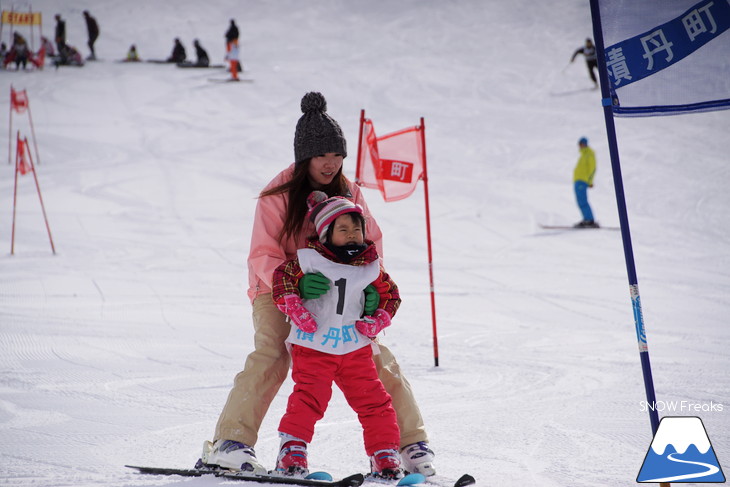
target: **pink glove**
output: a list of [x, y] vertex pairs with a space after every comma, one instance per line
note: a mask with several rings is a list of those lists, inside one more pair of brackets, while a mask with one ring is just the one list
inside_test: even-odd
[[369, 338], [375, 337], [379, 332], [391, 324], [391, 317], [384, 309], [377, 309], [372, 316], [365, 316], [360, 320], [356, 321], [355, 326], [358, 331]]
[[317, 323], [313, 314], [304, 306], [300, 297], [295, 294], [289, 294], [284, 296], [284, 304], [277, 304], [278, 308], [289, 317], [291, 321], [302, 331], [306, 333], [314, 333], [317, 329]]

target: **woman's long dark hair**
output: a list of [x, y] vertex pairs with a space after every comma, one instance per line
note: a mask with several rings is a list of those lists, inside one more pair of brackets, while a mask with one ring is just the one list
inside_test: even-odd
[[310, 193], [316, 189], [325, 192], [329, 197], [340, 196], [351, 197], [348, 185], [348, 180], [342, 172], [342, 165], [330, 184], [321, 188], [314, 188], [309, 179], [309, 167], [311, 159], [307, 159], [296, 164], [291, 180], [261, 193], [259, 198], [286, 193], [289, 197], [283, 228], [278, 236], [279, 242], [283, 242], [288, 238], [294, 239], [302, 230], [306, 216], [308, 212], [307, 199]]

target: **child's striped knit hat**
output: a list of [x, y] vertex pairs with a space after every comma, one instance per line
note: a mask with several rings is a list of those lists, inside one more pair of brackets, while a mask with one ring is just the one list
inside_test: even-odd
[[320, 242], [325, 243], [328, 229], [338, 216], [349, 213], [356, 213], [362, 215], [363, 211], [361, 206], [355, 204], [346, 198], [341, 196], [327, 197], [326, 193], [319, 191], [314, 191], [307, 197], [307, 202], [309, 209], [309, 218], [314, 224]]

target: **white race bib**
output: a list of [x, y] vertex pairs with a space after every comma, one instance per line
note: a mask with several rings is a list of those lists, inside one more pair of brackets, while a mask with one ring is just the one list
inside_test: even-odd
[[379, 260], [365, 265], [358, 266], [336, 263], [323, 256], [313, 249], [299, 249], [297, 253], [300, 266], [304, 274], [320, 272], [330, 280], [331, 284], [329, 291], [316, 299], [303, 300], [304, 306], [315, 315], [318, 326], [316, 333], [304, 333], [294, 325], [286, 342], [332, 354], [343, 355], [372, 344], [371, 340], [356, 330], [355, 323], [362, 315], [364, 304], [364, 289], [378, 277], [380, 271]]

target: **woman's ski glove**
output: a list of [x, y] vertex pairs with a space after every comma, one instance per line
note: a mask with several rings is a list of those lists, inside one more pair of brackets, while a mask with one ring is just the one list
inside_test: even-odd
[[289, 317], [291, 321], [302, 331], [306, 333], [314, 333], [317, 329], [317, 323], [313, 314], [303, 305], [300, 297], [294, 294], [284, 295], [284, 304], [277, 304], [278, 308]]
[[391, 317], [384, 309], [377, 309], [372, 316], [365, 316], [360, 320], [355, 322], [355, 326], [358, 331], [369, 338], [373, 338], [382, 330], [391, 325]]
[[322, 273], [319, 272], [315, 273], [309, 273], [304, 275], [299, 282], [299, 288], [300, 294], [303, 299], [315, 299], [326, 293], [330, 288], [329, 281]]
[[380, 301], [380, 296], [375, 287], [371, 284], [364, 289], [365, 297], [364, 310], [364, 315], [369, 316], [373, 315], [377, 309]]

